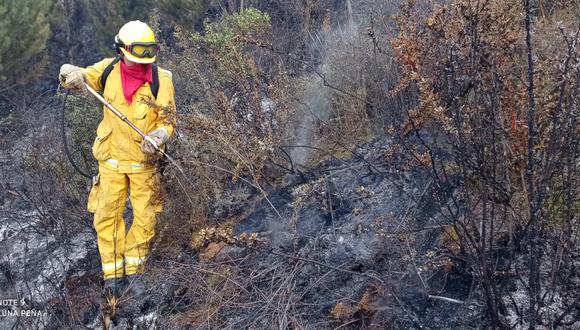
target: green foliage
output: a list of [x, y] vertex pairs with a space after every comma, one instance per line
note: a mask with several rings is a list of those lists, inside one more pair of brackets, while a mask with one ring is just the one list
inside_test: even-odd
[[[182, 95], [187, 95], [189, 99], [179, 106], [178, 130], [183, 136], [177, 146], [181, 158], [194, 165], [188, 169], [196, 179], [192, 191], [197, 192], [189, 196], [196, 202], [195, 214], [191, 218], [194, 227], [205, 221], [227, 218], [234, 211], [230, 206], [247, 201], [252, 187], [257, 189], [275, 174], [268, 163], [280, 142], [286, 123], [285, 116], [289, 110], [289, 80], [279, 57], [263, 53], [256, 43], [267, 43], [270, 19], [268, 15], [255, 9], [249, 9], [230, 15], [226, 15], [214, 22], [206, 22], [203, 33], [192, 33], [179, 27], [173, 35], [180, 52], [167, 53], [163, 58], [166, 66], [173, 70], [177, 91]], [[257, 61], [265, 61], [272, 64], [266, 68], [259, 65]], [[176, 207], [187, 205], [186, 201], [172, 204]]]
[[193, 33], [193, 39], [194, 43], [201, 44], [205, 46], [214, 63], [218, 69], [218, 73], [215, 78], [226, 81], [234, 81], [240, 77], [255, 73], [255, 63], [247, 58], [244, 53], [244, 45], [243, 41], [253, 40], [266, 34], [270, 29], [270, 17], [266, 14], [254, 8], [250, 8], [240, 12], [236, 13], [230, 16], [226, 16], [220, 21], [205, 24], [205, 34]]
[[[82, 58], [94, 54], [95, 49], [103, 56], [113, 56], [110, 46], [119, 29], [127, 22], [133, 20], [140, 20], [149, 24], [156, 31], [158, 39], [163, 40], [163, 36], [158, 29], [180, 25], [190, 31], [205, 11], [204, 2], [199, 0], [163, 0], [159, 1], [145, 0], [138, 1], [116, 0], [107, 1], [103, 0], [80, 0], [74, 1], [68, 0], [59, 2], [53, 16], [53, 32], [57, 33], [61, 30], [70, 35], [70, 40], [64, 40], [66, 48], [77, 48], [74, 55]], [[87, 33], [77, 33], [79, 28], [89, 30], [90, 40], [86, 40]], [[89, 52], [83, 56], [79, 56], [78, 52]]]
[[92, 153], [92, 147], [95, 137], [95, 129], [102, 118], [102, 107], [99, 102], [87, 96], [71, 94], [68, 95], [67, 103], [66, 116], [70, 134], [69, 140], [69, 147], [73, 150], [72, 152], [76, 162], [90, 173], [97, 173], [96, 161], [94, 159]]
[[[152, 0], [137, 1], [133, 0], [65, 0], [61, 1], [49, 0], [9, 0], [0, 2], [0, 77], [0, 81], [4, 87], [16, 84], [24, 84], [38, 78], [46, 68], [47, 59], [51, 59], [51, 63], [58, 67], [61, 63], [73, 60], [75, 64], [86, 65], [95, 60], [97, 51], [100, 56], [109, 56], [113, 54], [110, 48], [113, 38], [124, 23], [131, 20], [141, 20], [154, 26], [155, 13], [159, 13], [162, 18], [163, 28], [179, 25], [190, 31], [200, 21], [200, 17], [205, 13], [206, 3], [200, 0], [161, 0], [157, 2]], [[54, 75], [56, 69], [52, 68], [50, 74]], [[163, 34], [157, 37], [163, 38]]]
[[160, 12], [166, 18], [176, 24], [179, 25], [187, 30], [193, 30], [193, 27], [205, 11], [206, 7], [205, 1], [197, 0], [158, 0], [156, 5]]
[[[273, 127], [271, 125], [273, 118], [267, 118], [272, 114], [265, 111], [262, 104], [262, 99], [268, 92], [267, 78], [257, 64], [253, 55], [245, 46], [254, 41], [259, 43], [270, 29], [270, 19], [268, 15], [254, 8], [250, 8], [235, 14], [223, 17], [220, 21], [205, 24], [205, 34], [193, 33], [193, 45], [198, 45], [205, 56], [199, 54], [194, 57], [207, 59], [200, 64], [212, 69], [202, 72], [199, 78], [205, 85], [219, 87], [208, 91], [212, 94], [213, 104], [209, 107], [214, 109], [219, 116], [224, 116], [232, 122], [228, 132], [237, 131], [247, 137], [240, 142], [247, 145], [253, 145], [262, 150], [254, 150], [253, 155], [262, 155], [261, 160], [265, 159], [264, 151], [271, 149]], [[257, 147], [258, 145], [270, 147]]]
[[127, 21], [136, 20], [140, 20], [149, 23], [149, 18], [154, 11], [154, 2], [151, 0], [135, 1], [115, 0], [113, 1], [87, 1], [82, 4], [88, 11], [91, 24], [96, 30], [94, 43], [96, 42], [101, 53], [108, 54], [111, 52], [110, 47], [117, 32]]
[[47, 17], [53, 2], [52, 0], [5, 0], [0, 3], [0, 45], [0, 78], [2, 85], [23, 84], [40, 75], [45, 65], [45, 53], [46, 43], [50, 33], [50, 28]]
[[258, 10], [254, 8], [249, 8], [240, 13], [236, 13], [230, 17], [224, 23], [231, 26], [231, 28], [235, 29], [237, 33], [244, 36], [249, 37], [253, 35], [257, 35], [268, 31], [270, 27], [270, 19], [269, 15]]

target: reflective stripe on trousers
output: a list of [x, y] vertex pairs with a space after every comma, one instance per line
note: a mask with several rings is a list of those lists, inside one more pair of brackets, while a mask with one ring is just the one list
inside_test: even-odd
[[146, 256], [142, 257], [137, 257], [125, 256], [125, 271], [128, 275], [142, 272], [144, 265], [146, 261]]
[[104, 263], [102, 264], [102, 268], [104, 272], [114, 272], [115, 270], [119, 270], [123, 268], [124, 264], [124, 260], [122, 259], [120, 259], [115, 262], [111, 263]]
[[124, 259], [127, 264], [139, 265], [144, 263], [146, 261], [146, 257], [133, 257], [125, 256]]
[[[159, 175], [154, 169], [135, 173], [121, 173], [104, 166], [99, 166], [100, 179], [94, 221], [94, 227], [97, 233], [98, 246], [105, 279], [142, 272], [144, 261], [148, 252], [148, 244], [153, 237], [156, 218], [156, 213], [161, 211], [161, 202], [158, 195], [159, 183]], [[133, 209], [133, 222], [128, 232], [126, 233], [123, 215], [127, 195], [130, 191], [131, 204]], [[119, 268], [119, 260], [124, 260], [121, 264]]]

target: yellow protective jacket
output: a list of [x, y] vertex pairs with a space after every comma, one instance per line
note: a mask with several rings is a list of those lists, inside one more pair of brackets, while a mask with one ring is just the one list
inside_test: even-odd
[[[156, 100], [152, 94], [148, 83], [143, 84], [135, 93], [131, 104], [127, 104], [123, 94], [120, 71], [120, 62], [116, 63], [108, 76], [104, 92], [103, 93], [100, 78], [106, 67], [112, 62], [114, 58], [107, 58], [91, 66], [81, 69], [85, 74], [87, 82], [92, 88], [102, 93], [105, 99], [109, 101], [117, 110], [126, 116], [134, 124], [146, 134], [158, 128], [165, 128], [169, 136], [173, 135], [175, 120], [175, 111], [174, 90], [171, 72], [158, 67], [159, 83], [159, 90]], [[130, 173], [139, 171], [144, 168], [134, 165], [149, 162], [154, 158], [143, 153], [140, 146], [143, 138], [109, 110], [103, 107], [104, 115], [97, 129], [97, 136], [93, 145], [93, 156], [101, 163], [112, 159], [119, 163], [119, 171]]]

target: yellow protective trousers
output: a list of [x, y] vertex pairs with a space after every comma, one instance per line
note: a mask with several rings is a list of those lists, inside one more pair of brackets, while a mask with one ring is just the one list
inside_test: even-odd
[[[88, 210], [94, 213], [94, 227], [96, 231], [104, 278], [108, 279], [138, 273], [142, 273], [147, 256], [149, 243], [154, 235], [156, 219], [156, 213], [161, 211], [162, 203], [159, 195], [160, 177], [154, 166], [146, 167], [139, 164], [124, 164], [108, 161], [99, 163], [99, 176], [98, 181], [94, 181], [88, 203]], [[128, 192], [133, 211], [133, 221], [130, 228], [127, 232], [123, 216]]]

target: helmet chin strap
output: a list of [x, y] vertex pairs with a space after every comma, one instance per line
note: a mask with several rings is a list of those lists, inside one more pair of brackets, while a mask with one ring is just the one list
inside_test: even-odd
[[121, 48], [124, 47], [124, 43], [120, 40], [119, 35], [117, 34], [114, 39], [114, 42], [112, 46], [113, 50], [115, 50], [117, 54], [123, 55], [121, 51]]

